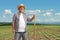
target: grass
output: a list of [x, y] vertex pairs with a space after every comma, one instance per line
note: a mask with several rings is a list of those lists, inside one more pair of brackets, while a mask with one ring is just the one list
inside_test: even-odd
[[[36, 25], [36, 32], [37, 40], [60, 40], [60, 25]], [[12, 29], [11, 25], [5, 26], [7, 25], [3, 26], [0, 26], [0, 40], [13, 40], [14, 34], [12, 31]], [[34, 26], [32, 25], [28, 25], [27, 27], [28, 33], [27, 31], [29, 40], [33, 40], [32, 39], [34, 40]]]

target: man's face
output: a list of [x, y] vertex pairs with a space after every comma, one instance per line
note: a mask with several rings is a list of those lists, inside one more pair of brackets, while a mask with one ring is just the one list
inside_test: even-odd
[[24, 7], [20, 7], [19, 11], [22, 12], [24, 12], [25, 8], [24, 10]]

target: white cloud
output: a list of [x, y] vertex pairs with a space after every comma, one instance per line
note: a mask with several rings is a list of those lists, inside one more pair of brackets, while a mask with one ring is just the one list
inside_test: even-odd
[[53, 9], [51, 9], [49, 10], [46, 11], [52, 12], [55, 10]]
[[54, 12], [54, 9], [50, 9], [48, 10], [42, 10], [42, 12]]
[[43, 16], [51, 16], [54, 11], [54, 9], [51, 9], [47, 10], [43, 10], [42, 12], [44, 13]]
[[1, 17], [6, 18], [6, 16], [4, 15]]
[[45, 12], [47, 13], [43, 14], [43, 16], [51, 16], [51, 12]]
[[[12, 18], [13, 15], [12, 10], [8, 9], [5, 9], [2, 16], [1, 15], [0, 22], [11, 22]], [[8, 15], [7, 16], [7, 14], [8, 14]]]
[[39, 18], [35, 20], [38, 22], [42, 22], [41, 21]]
[[60, 22], [60, 20], [58, 19], [51, 19], [51, 21], [56, 22]]
[[[41, 12], [43, 11], [38, 9], [36, 10], [26, 10], [25, 13], [27, 13], [30, 18], [31, 18], [33, 14], [38, 15], [36, 18], [36, 22], [38, 23], [49, 22], [60, 22], [60, 19], [58, 18], [56, 19], [54, 15], [54, 17], [53, 16], [52, 14], [54, 10], [52, 9], [48, 10], [44, 10], [44, 12]], [[2, 18], [0, 18], [0, 21], [11, 22], [12, 18], [13, 15], [12, 16], [13, 12], [12, 14], [12, 10], [9, 9], [5, 9], [4, 11], [4, 15], [3, 13]], [[59, 13], [54, 14], [58, 16], [60, 16], [60, 13]], [[50, 18], [52, 17], [46, 18], [43, 17], [48, 16], [46, 17], [51, 16], [54, 18]], [[10, 15], [5, 15], [8, 14]], [[29, 15], [30, 14], [32, 15]], [[33, 22], [34, 22], [34, 21], [33, 20]]]
[[51, 18], [50, 21], [53, 22], [58, 22], [58, 19]]
[[4, 12], [6, 14], [11, 14], [13, 12], [9, 9], [5, 9]]
[[40, 13], [41, 13], [41, 10], [37, 10], [39, 9], [35, 10]]
[[60, 20], [58, 19], [51, 18], [49, 19], [45, 19], [44, 22], [60, 22]]
[[60, 16], [60, 13], [56, 13], [55, 15]]
[[37, 10], [39, 9], [35, 10], [26, 10], [24, 11], [28, 14], [26, 15], [30, 14], [34, 14], [37, 15], [41, 13], [41, 10]]

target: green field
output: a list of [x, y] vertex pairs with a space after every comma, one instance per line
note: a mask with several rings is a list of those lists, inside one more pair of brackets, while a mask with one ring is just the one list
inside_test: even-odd
[[[36, 25], [36, 37], [37, 39], [35, 40], [60, 40], [60, 25]], [[11, 25], [7, 25], [9, 26], [0, 26], [0, 40], [13, 40], [14, 38], [13, 39], [14, 36], [14, 32], [13, 34]], [[27, 31], [28, 37], [29, 40], [34, 40], [34, 26], [33, 25], [29, 25], [27, 26], [28, 32]]]

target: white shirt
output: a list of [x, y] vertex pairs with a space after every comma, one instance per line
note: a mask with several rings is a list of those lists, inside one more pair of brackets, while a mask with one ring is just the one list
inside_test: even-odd
[[19, 25], [18, 32], [25, 32], [25, 26], [26, 28], [25, 23], [23, 16], [23, 13], [21, 13], [19, 17]]

